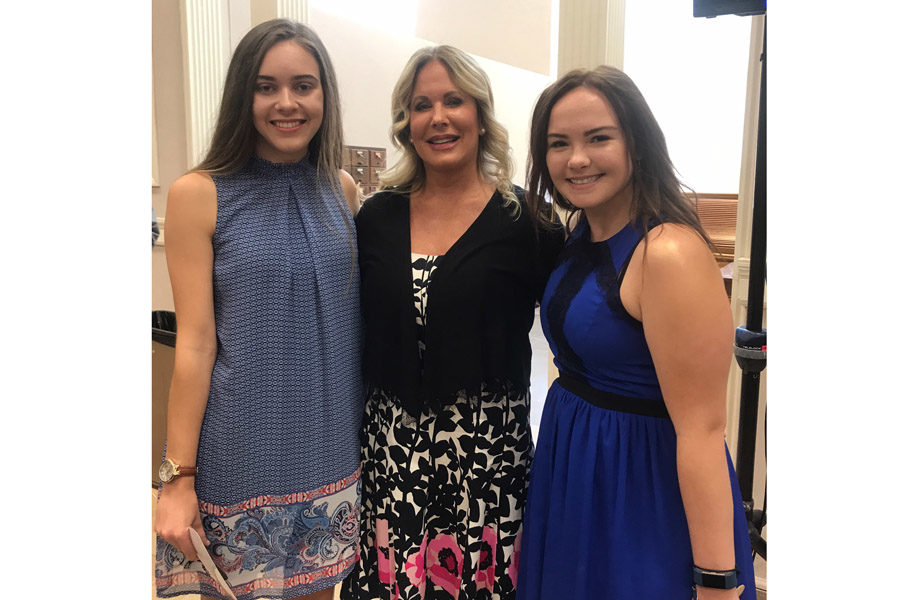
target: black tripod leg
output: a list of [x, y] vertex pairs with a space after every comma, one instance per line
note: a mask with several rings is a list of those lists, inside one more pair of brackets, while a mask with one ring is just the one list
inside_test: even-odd
[[[749, 280], [748, 285], [747, 321], [746, 329], [750, 332], [761, 332], [765, 284], [766, 242], [766, 46], [764, 29], [763, 52], [761, 58], [761, 81], [755, 180]], [[753, 475], [756, 446], [760, 373], [764, 365], [749, 372], [745, 369], [742, 377], [736, 470], [745, 508], [752, 510]]]

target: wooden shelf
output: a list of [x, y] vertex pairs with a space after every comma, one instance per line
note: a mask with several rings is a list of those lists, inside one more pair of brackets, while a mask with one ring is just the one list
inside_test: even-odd
[[738, 194], [723, 194], [697, 193], [696, 198], [696, 205], [701, 224], [708, 235], [719, 251], [717, 258], [721, 266], [734, 261], [734, 255], [738, 199]]

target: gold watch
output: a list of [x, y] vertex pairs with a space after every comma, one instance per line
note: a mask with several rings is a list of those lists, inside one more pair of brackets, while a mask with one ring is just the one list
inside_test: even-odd
[[179, 476], [185, 476], [196, 475], [197, 471], [197, 467], [192, 467], [182, 466], [177, 464], [169, 458], [165, 458], [160, 466], [158, 474], [159, 478], [162, 483], [169, 483]]

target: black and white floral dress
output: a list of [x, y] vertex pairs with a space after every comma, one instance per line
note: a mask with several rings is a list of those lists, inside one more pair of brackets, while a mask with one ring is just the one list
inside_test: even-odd
[[[511, 599], [515, 597], [523, 510], [533, 449], [529, 421], [529, 393], [515, 390], [511, 384], [504, 392], [484, 385], [480, 393], [458, 393], [456, 401], [414, 417], [402, 407], [399, 399], [377, 387], [369, 388], [364, 419], [361, 486], [362, 503], [360, 566], [343, 584], [341, 598], [362, 600], [379, 599]], [[441, 263], [442, 256], [411, 255], [420, 362], [425, 355], [424, 334], [429, 279]]]

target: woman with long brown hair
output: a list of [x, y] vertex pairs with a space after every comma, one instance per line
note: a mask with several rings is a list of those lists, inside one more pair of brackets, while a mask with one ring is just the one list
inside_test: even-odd
[[567, 245], [549, 279], [541, 305], [541, 322], [561, 375], [549, 390], [541, 422], [526, 511], [519, 599], [627, 600], [666, 599], [688, 600], [694, 592], [702, 600], [755, 599], [752, 558], [739, 490], [724, 439], [726, 387], [731, 359], [732, 321], [725, 289], [708, 240], [673, 170], [662, 131], [632, 79], [617, 69], [605, 66], [569, 73], [545, 90], [536, 103], [532, 122], [529, 177], [530, 201], [540, 203], [546, 194], [571, 215]]
[[209, 152], [201, 164], [175, 182], [169, 192], [166, 219], [166, 249], [177, 318], [175, 367], [169, 395], [166, 457], [160, 471], [161, 487], [157, 510], [156, 594], [161, 597], [200, 593], [206, 598], [228, 598], [199, 563], [189, 535], [194, 528], [239, 600], [259, 598], [331, 599], [334, 587], [357, 563], [359, 454], [356, 439], [362, 413], [361, 354], [362, 336], [353, 214], [358, 206], [355, 183], [339, 168], [342, 146], [340, 106], [333, 67], [321, 40], [309, 27], [286, 20], [273, 20], [254, 27], [237, 46], [227, 74], [219, 116]]

